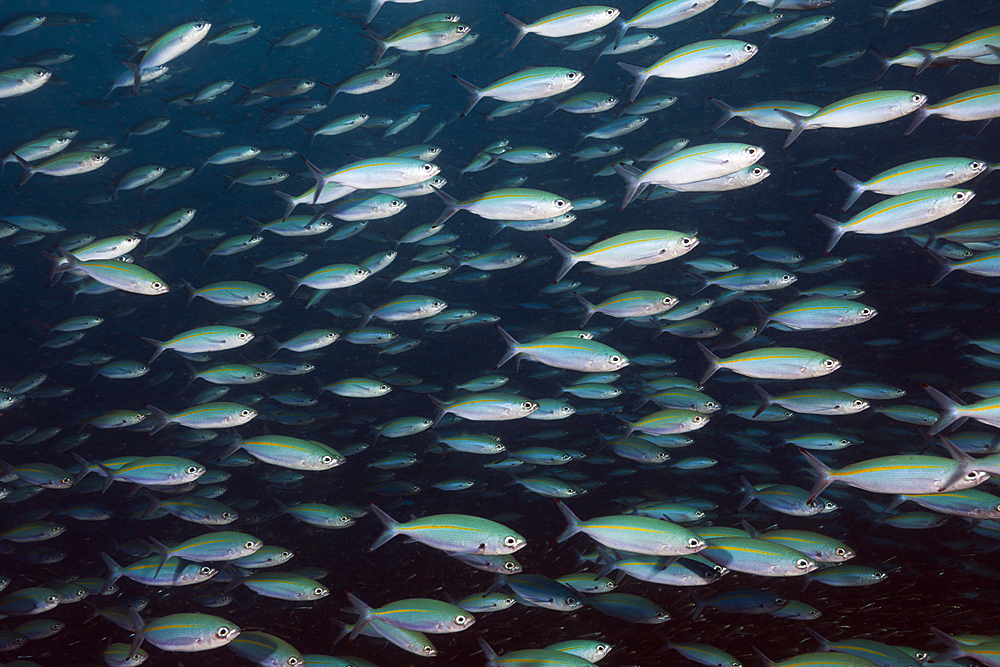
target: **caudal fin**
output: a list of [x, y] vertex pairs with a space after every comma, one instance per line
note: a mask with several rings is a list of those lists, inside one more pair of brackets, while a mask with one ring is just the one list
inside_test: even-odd
[[455, 75], [452, 75], [455, 80], [470, 94], [470, 99], [461, 115], [463, 117], [467, 116], [482, 97], [480, 89], [479, 89], [471, 83]]
[[819, 478], [813, 488], [806, 503], [811, 505], [814, 501], [833, 481], [830, 468], [817, 458], [806, 450], [799, 448], [800, 453], [805, 457], [807, 461], [814, 469], [819, 474]]
[[619, 61], [615, 63], [621, 68], [635, 77], [630, 97], [630, 103], [634, 101], [648, 79], [648, 75], [645, 69], [640, 67]]
[[620, 210], [624, 210], [630, 203], [644, 191], [648, 183], [640, 181], [641, 172], [637, 169], [623, 162], [619, 162], [611, 166], [626, 182], [626, 190]]
[[512, 52], [519, 43], [528, 33], [526, 30], [526, 24], [520, 21], [507, 12], [502, 12], [507, 19], [518, 31], [510, 48]]
[[712, 128], [709, 132], [713, 132], [719, 129], [735, 116], [733, 107], [715, 98], [710, 98], [708, 100], [723, 111], [723, 115], [717, 123]]
[[837, 244], [845, 232], [838, 221], [817, 212], [813, 212], [813, 216], [826, 226], [831, 230], [831, 237], [828, 243], [824, 254], [828, 254]]
[[842, 207], [841, 212], [847, 211], [858, 199], [866, 190], [862, 185], [861, 181], [853, 177], [838, 169], [834, 168], [832, 172], [850, 188], [850, 193]]
[[714, 375], [714, 374], [720, 367], [719, 363], [720, 359], [715, 354], [702, 344], [696, 341], [698, 347], [709, 362], [709, 367], [699, 381], [699, 385], [704, 385], [705, 382]]
[[804, 121], [804, 117], [782, 109], [773, 109], [776, 113], [784, 118], [792, 124], [792, 128], [782, 147], [784, 149], [792, 144], [805, 128]]
[[507, 345], [507, 349], [503, 356], [494, 367], [496, 369], [500, 367], [509, 360], [514, 357], [519, 353], [518, 345], [519, 345], [518, 341], [508, 334], [503, 328], [496, 324], [495, 327], [500, 334]]
[[551, 236], [546, 236], [550, 243], [557, 251], [563, 259], [563, 263], [560, 268], [552, 284], [557, 284], [578, 261], [573, 250], [555, 239]]
[[397, 533], [396, 529], [399, 523], [386, 513], [372, 503], [369, 503], [370, 508], [385, 528], [383, 532], [378, 536], [371, 546], [367, 549], [366, 553], [372, 552], [392, 539]]
[[927, 392], [938, 404], [943, 410], [941, 416], [932, 425], [928, 432], [928, 436], [933, 436], [947, 428], [963, 417], [958, 414], [960, 404], [934, 388], [924, 383], [923, 387]]
[[556, 498], [556, 503], [558, 508], [568, 523], [567, 527], [558, 537], [556, 541], [560, 543], [565, 541], [580, 531], [580, 519], [561, 501]]

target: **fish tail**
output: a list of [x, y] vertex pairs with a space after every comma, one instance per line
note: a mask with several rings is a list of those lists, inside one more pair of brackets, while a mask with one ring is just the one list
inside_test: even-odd
[[446, 207], [439, 217], [434, 224], [442, 224], [455, 214], [459, 210], [458, 201], [438, 188], [433, 188], [433, 190], [442, 200], [445, 204]]
[[382, 6], [387, 0], [372, 0], [370, 8], [364, 24], [366, 26], [370, 24]]
[[753, 646], [751, 647], [755, 654], [759, 657], [766, 667], [773, 667], [776, 663], [763, 654], [760, 650]]
[[289, 295], [289, 299], [296, 292], [301, 285], [300, 279], [290, 274], [282, 274], [287, 278], [293, 281], [294, 285]]
[[710, 97], [708, 100], [723, 111], [723, 115], [717, 123], [712, 128], [709, 132], [713, 132], [719, 129], [735, 116], [733, 112], [733, 107], [715, 98]]
[[771, 320], [771, 314], [759, 304], [755, 302], [753, 302], [757, 315], [760, 318], [754, 338], [762, 334], [765, 328]]
[[643, 68], [619, 61], [615, 63], [621, 68], [635, 77], [632, 90], [630, 94], [630, 103], [634, 101], [643, 87], [649, 76]]
[[437, 410], [437, 413], [433, 421], [431, 428], [436, 427], [444, 416], [445, 412], [446, 412], [444, 404], [441, 400], [433, 396], [428, 395], [428, 397], [434, 404]]
[[455, 75], [452, 75], [455, 80], [471, 95], [470, 99], [461, 115], [463, 117], [467, 116], [482, 97], [480, 89], [471, 83]]
[[372, 503], [368, 503], [372, 511], [383, 525], [385, 529], [376, 539], [371, 546], [366, 550], [368, 554], [383, 545], [393, 538], [397, 533], [398, 522], [382, 510]]
[[498, 656], [494, 650], [490, 646], [482, 637], [477, 635], [477, 640], [485, 657], [487, 658], [488, 662], [494, 662]]
[[352, 641], [360, 633], [363, 628], [367, 626], [372, 608], [348, 591], [346, 595], [352, 606], [358, 613], [359, 617], [348, 635], [348, 641]]
[[625, 21], [619, 21], [618, 28], [615, 38], [613, 49], [617, 49], [629, 28], [629, 24]]
[[928, 625], [928, 627], [935, 636], [937, 638], [948, 647], [946, 651], [940, 652], [934, 657], [934, 662], [949, 661], [966, 655], [960, 644], [947, 634], [935, 627]]
[[153, 362], [164, 351], [163, 342], [154, 339], [143, 337], [139, 337], [144, 341], [155, 347], [156, 349], [153, 355], [147, 363], [148, 364]]
[[578, 293], [574, 292], [575, 297], [586, 310], [579, 326], [579, 328], [583, 329], [596, 311], [593, 304], [591, 303]]
[[903, 135], [904, 138], [910, 136], [923, 121], [932, 114], [929, 110], [928, 112], [926, 105], [914, 112], [912, 121]]
[[186, 382], [182, 388], [182, 391], [191, 385], [197, 377], [197, 371], [189, 361], [185, 359], [183, 362], [185, 367], [188, 372], [188, 378]]
[[949, 262], [934, 249], [928, 246], [927, 245], [924, 249], [928, 251], [935, 260], [942, 268], [930, 285], [930, 287], [935, 286], [951, 273], [956, 270], [955, 266]]
[[154, 423], [154, 427], [150, 432], [147, 437], [151, 436], [161, 430], [169, 424], [169, 415], [165, 412], [151, 405], [144, 403], [144, 407], [152, 412], [152, 418]]
[[880, 69], [873, 81], [877, 83], [891, 65], [887, 55], [879, 51], [872, 46], [868, 46], [867, 53], [877, 60], [880, 66]]
[[157, 568], [154, 574], [154, 578], [158, 575], [169, 558], [169, 550], [164, 544], [149, 534], [148, 539], [160, 554], [160, 560]]
[[753, 417], [757, 417], [765, 410], [774, 403], [773, 397], [769, 394], [759, 385], [752, 382], [752, 386], [761, 398], [762, 402], [753, 415]]
[[841, 170], [834, 168], [832, 172], [851, 189], [850, 193], [842, 207], [841, 212], [847, 211], [865, 191], [860, 180], [853, 177]]
[[705, 599], [698, 595], [694, 591], [690, 591], [689, 594], [694, 601], [695, 605], [689, 618], [694, 619], [698, 618], [706, 605]]
[[19, 180], [14, 187], [20, 187], [32, 177], [34, 173], [33, 167], [26, 161], [15, 153], [10, 153], [18, 162], [24, 170]]
[[558, 272], [556, 277], [553, 281], [553, 284], [558, 283], [578, 261], [574, 256], [574, 251], [551, 236], [547, 235], [546, 236], [550, 243], [558, 252], [563, 259], [563, 263]]
[[873, 5], [870, 9], [874, 12], [880, 13], [883, 15], [882, 30], [885, 29], [893, 14], [894, 13], [892, 9]]
[[783, 150], [792, 144], [805, 128], [804, 117], [782, 109], [774, 109], [774, 111], [792, 124], [792, 128], [782, 147]]
[[181, 278], [183, 284], [188, 291], [188, 297], [186, 303], [189, 306], [195, 297], [195, 289], [185, 278]]
[[368, 28], [364, 26], [364, 36], [365, 36], [375, 43], [375, 47], [372, 58], [372, 64], [376, 66], [387, 50], [388, 48], [384, 39], [376, 33], [372, 31]]
[[519, 43], [528, 33], [526, 30], [526, 24], [520, 21], [507, 12], [502, 12], [507, 19], [518, 31], [510, 48], [511, 52]]
[[807, 501], [807, 504], [812, 504], [817, 497], [832, 483], [831, 469], [812, 454], [803, 449], [799, 448], [800, 453], [804, 456], [809, 464], [818, 472], [819, 478], [813, 488]]
[[933, 51], [920, 47], [911, 47], [911, 50], [924, 58], [924, 59], [913, 75], [915, 77], [917, 76], [930, 66], [936, 59]]
[[303, 159], [316, 181], [316, 185], [312, 203], [314, 206], [318, 201], [322, 193], [322, 190], [325, 185], [325, 174], [315, 165], [303, 156]]
[[557, 507], [568, 522], [568, 526], [557, 538], [557, 542], [561, 543], [567, 540], [574, 535], [580, 532], [580, 519], [561, 501], [556, 499]]
[[757, 491], [755, 487], [748, 481], [744, 475], [740, 475], [739, 481], [744, 495], [737, 507], [737, 511], [741, 511], [752, 502]]
[[824, 254], [828, 254], [834, 248], [845, 233], [843, 229], [838, 221], [814, 211], [812, 215], [831, 230], [831, 237], [828, 243]]
[[284, 201], [286, 206], [285, 212], [282, 218], [283, 223], [291, 214], [297, 205], [292, 196], [281, 191], [273, 190], [274, 194]]
[[717, 356], [701, 343], [696, 341], [698, 347], [709, 362], [709, 367], [699, 382], [699, 385], [703, 385], [720, 367], [719, 364], [720, 358]]
[[648, 184], [648, 183], [638, 181], [641, 172], [633, 167], [622, 162], [613, 165], [614, 171], [626, 181], [626, 190], [620, 210], [624, 210], [628, 205], [632, 201], [641, 194]]
[[942, 431], [961, 418], [957, 413], [960, 407], [959, 403], [953, 400], [941, 392], [928, 385], [924, 384], [923, 387], [927, 392], [938, 404], [944, 411], [935, 423], [929, 428], [928, 435], [932, 436]]
[[519, 345], [518, 341], [508, 334], [503, 328], [498, 325], [494, 325], [507, 345], [507, 349], [505, 353], [495, 366], [494, 369], [500, 368], [505, 363], [519, 353], [518, 347]]
[[110, 589], [113, 585], [123, 574], [123, 569], [107, 554], [101, 551], [100, 555], [106, 566], [108, 567], [109, 573], [99, 595], [102, 595]]
[[816, 640], [818, 644], [817, 651], [822, 652], [830, 651], [830, 645], [828, 640], [817, 632], [807, 627], [805, 630], [812, 638]]

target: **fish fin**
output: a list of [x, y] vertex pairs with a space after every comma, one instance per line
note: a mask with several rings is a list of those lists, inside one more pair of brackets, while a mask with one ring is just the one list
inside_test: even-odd
[[753, 414], [754, 418], [758, 416], [771, 405], [774, 404], [773, 397], [769, 394], [759, 385], [752, 382], [752, 386], [761, 398], [762, 400], [760, 405]]
[[563, 259], [563, 263], [560, 268], [552, 284], [557, 284], [578, 261], [574, 256], [574, 251], [549, 235], [545, 235], [550, 243], [557, 251]]
[[169, 558], [170, 556], [168, 548], [160, 541], [150, 535], [148, 539], [160, 554], [160, 560], [157, 568], [154, 574], [154, 578], [158, 575]]
[[940, 662], [953, 660], [957, 658], [967, 656], [959, 643], [950, 636], [945, 633], [934, 626], [928, 625], [928, 629], [943, 643], [948, 647], [948, 650], [938, 653], [933, 660], [933, 662]]
[[359, 617], [348, 635], [348, 641], [353, 641], [360, 632], [367, 626], [372, 608], [348, 591], [346, 594], [353, 608], [359, 615]]
[[498, 656], [494, 650], [490, 646], [482, 637], [477, 635], [477, 641], [479, 644], [484, 655], [490, 663], [494, 662]]
[[754, 301], [753, 304], [756, 312], [759, 318], [759, 322], [755, 333], [754, 338], [762, 334], [764, 330], [771, 320], [771, 314], [761, 306], [761, 305]]
[[887, 55], [879, 51], [872, 46], [868, 46], [867, 53], [877, 60], [880, 65], [880, 69], [873, 81], [877, 83], [891, 65]]
[[943, 445], [948, 451], [951, 458], [961, 465], [947, 478], [942, 483], [940, 490], [942, 492], [955, 491], [954, 485], [961, 481], [968, 472], [975, 470], [976, 459], [957, 447], [954, 443], [943, 435], [938, 435]]
[[160, 356], [164, 350], [164, 342], [149, 338], [143, 337], [139, 337], [144, 341], [157, 348], [147, 364], [151, 363]]
[[630, 103], [634, 102], [639, 93], [648, 79], [648, 75], [645, 69], [640, 67], [619, 61], [615, 61], [617, 65], [624, 70], [635, 77], [630, 95]]
[[804, 123], [804, 117], [782, 109], [774, 109], [775, 112], [790, 122], [793, 126], [782, 147], [783, 150], [792, 144], [805, 128]]
[[366, 551], [368, 554], [386, 543], [390, 540], [397, 534], [396, 529], [399, 523], [373, 503], [368, 503], [372, 511], [383, 525], [385, 529], [376, 539], [370, 547]]
[[569, 524], [557, 538], [558, 543], [564, 542], [574, 535], [580, 532], [580, 520], [560, 499], [555, 500], [557, 507]]
[[586, 310], [579, 326], [580, 329], [583, 329], [596, 311], [593, 304], [575, 291], [574, 295], [578, 301]]
[[813, 488], [807, 501], [807, 504], [812, 504], [815, 500], [833, 481], [830, 468], [817, 458], [806, 450], [799, 448], [799, 452], [805, 457], [807, 461], [819, 474], [819, 478]]
[[35, 172], [33, 166], [15, 153], [10, 153], [18, 162], [24, 170], [19, 180], [14, 187], [20, 187], [30, 179]]
[[925, 246], [924, 249], [931, 254], [932, 258], [941, 266], [941, 270], [937, 275], [930, 285], [931, 288], [935, 286], [951, 273], [957, 269], [953, 264], [949, 262], [933, 248], [929, 246]]
[[741, 511], [751, 503], [755, 499], [754, 495], [757, 491], [755, 487], [748, 481], [744, 475], [740, 475], [739, 481], [744, 495], [737, 507], [737, 511]]
[[367, 28], [368, 23], [363, 29], [365, 38], [366, 37], [375, 43], [375, 47], [372, 58], [372, 66], [377, 65], [388, 49], [385, 39], [380, 36], [368, 28]]
[[694, 619], [698, 618], [706, 605], [706, 600], [693, 591], [688, 592], [695, 603], [695, 605], [689, 618]]
[[933, 114], [927, 110], [926, 105], [924, 105], [915, 112], [914, 112], [912, 121], [906, 130], [903, 135], [904, 138], [910, 136], [921, 123], [928, 117]]
[[703, 385], [720, 368], [719, 363], [720, 359], [711, 351], [700, 342], [696, 341], [696, 344], [708, 361], [710, 365], [706, 372], [702, 377], [698, 384]]
[[754, 646], [751, 646], [751, 648], [754, 652], [762, 661], [766, 667], [773, 667], [776, 663], [763, 654], [761, 651]]
[[106, 579], [99, 594], [100, 595], [104, 595], [123, 574], [123, 569], [107, 554], [101, 551], [100, 555], [103, 561], [108, 568], [109, 572], [109, 576]]
[[460, 208], [458, 200], [452, 197], [438, 188], [432, 188], [433, 192], [439, 196], [445, 204], [445, 209], [440, 215], [435, 222], [436, 226], [442, 224], [455, 214]]
[[502, 12], [507, 19], [518, 31], [510, 48], [511, 52], [519, 43], [528, 33], [525, 29], [526, 28], [526, 24], [520, 21], [507, 12]]
[[436, 427], [444, 416], [446, 412], [444, 404], [441, 400], [432, 395], [428, 395], [428, 397], [434, 404], [437, 410], [437, 413], [433, 421], [431, 428]]
[[503, 356], [494, 367], [494, 370], [499, 368], [507, 361], [519, 354], [518, 348], [519, 344], [518, 341], [508, 334], [503, 328], [496, 324], [495, 327], [500, 334], [507, 346], [507, 349]]
[[315, 205], [321, 196], [322, 190], [326, 183], [325, 178], [325, 174], [315, 165], [303, 156], [300, 156], [305, 162], [311, 173], [316, 180], [316, 184], [312, 204]]
[[626, 181], [626, 190], [620, 210], [624, 210], [628, 205], [632, 201], [644, 191], [648, 183], [638, 181], [642, 172], [635, 168], [622, 162], [618, 162], [611, 167]]
[[460, 117], [466, 117], [482, 97], [480, 89], [475, 86], [471, 83], [455, 75], [452, 75], [455, 80], [471, 95], [470, 99]]
[[944, 411], [938, 419], [931, 426], [928, 432], [929, 437], [935, 435], [942, 431], [957, 421], [962, 418], [957, 413], [960, 404], [927, 384], [922, 384], [923, 388], [938, 404]]
[[619, 46], [626, 33], [630, 27], [626, 21], [619, 21], [618, 30], [616, 34], [613, 49], [617, 49]]
[[824, 254], [828, 254], [834, 248], [845, 233], [839, 222], [829, 217], [814, 211], [812, 215], [831, 230], [831, 237], [828, 243]]
[[751, 525], [745, 520], [741, 519], [740, 522], [741, 527], [749, 534], [752, 539], [759, 539], [761, 534], [760, 532]]
[[712, 128], [709, 132], [713, 132], [719, 129], [735, 116], [733, 112], [733, 107], [715, 98], [709, 97], [709, 101], [722, 110], [724, 114], [721, 118]]
[[934, 52], [928, 49], [920, 47], [911, 47], [911, 50], [924, 58], [924, 59], [920, 66], [918, 67], [913, 75], [915, 77], [922, 73], [926, 69], [936, 60]]
[[833, 173], [849, 187], [851, 191], [842, 207], [841, 212], [847, 211], [866, 190], [863, 187], [860, 180], [853, 177], [838, 169], [834, 168]]
[[820, 652], [826, 652], [831, 650], [829, 641], [817, 632], [806, 626], [806, 631], [811, 637], [817, 641], [818, 645], [817, 650]]
[[[144, 407], [153, 413], [152, 419], [155, 423], [154, 427], [146, 437], [149, 437], [161, 430], [168, 425], [168, 421], [169, 415], [163, 411], [147, 403], [143, 403]], [[108, 478], [110, 479], [110, 474]]]

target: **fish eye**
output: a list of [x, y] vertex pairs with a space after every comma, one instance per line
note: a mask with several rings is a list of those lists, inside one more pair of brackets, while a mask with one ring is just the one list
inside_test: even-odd
[[215, 635], [220, 638], [224, 638], [228, 637], [231, 631], [228, 627], [224, 626], [220, 626], [222, 627], [217, 628]]
[[238, 338], [243, 339], [247, 338], [248, 334], [247, 332], [242, 332], [238, 334]]
[[252, 411], [248, 409], [245, 409], [240, 411], [240, 415], [244, 417], [250, 416], [252, 413]]
[[610, 16], [614, 16], [616, 12], [616, 10], [612, 8], [609, 8], [604, 11], [605, 15]]
[[195, 30], [200, 30], [204, 28], [206, 24], [204, 23], [206, 22], [197, 22], [194, 26]]
[[861, 315], [866, 316], [873, 315], [874, 313], [873, 309], [867, 308], [862, 308], [860, 312]]
[[803, 558], [795, 560], [795, 567], [798, 569], [807, 569], [811, 563], [807, 559]]
[[313, 589], [313, 594], [317, 596], [323, 596], [326, 592], [327, 591], [323, 588], [321, 587], [317, 587]]
[[424, 163], [421, 168], [423, 171], [428, 172], [432, 170], [434, 166], [429, 163]]
[[436, 650], [431, 646], [426, 645], [422, 647], [423, 652], [425, 655], [432, 656], [436, 655]]
[[751, 53], [756, 50], [756, 48], [753, 44], [747, 43], [745, 43], [743, 48], [744, 52]]
[[567, 597], [564, 602], [565, 602], [566, 606], [576, 606], [579, 604], [577, 600], [575, 598], [571, 597]]
[[969, 480], [973, 480], [978, 479], [979, 475], [980, 475], [979, 471], [971, 470], [970, 471], [966, 473], [965, 478]]
[[249, 540], [244, 543], [244, 548], [247, 549], [251, 549], [258, 545], [257, 544], [256, 541], [250, 540]]
[[838, 556], [843, 557], [847, 555], [847, 550], [843, 548], [837, 548], [834, 553]]
[[359, 269], [355, 271], [355, 275], [364, 275], [366, 270], [363, 268], [359, 268]]
[[351, 521], [350, 517], [346, 516], [347, 515], [343, 515], [339, 517], [339, 521], [342, 523], [347, 523]]
[[518, 539], [514, 536], [508, 535], [503, 538], [503, 543], [505, 546], [512, 547], [518, 543]]
[[696, 241], [696, 239], [692, 237], [685, 237], [681, 239], [681, 244], [686, 247], [693, 245]]
[[151, 283], [151, 287], [154, 289], [158, 289], [162, 288], [163, 284], [158, 281], [155, 281]]
[[911, 96], [911, 100], [914, 102], [920, 102], [925, 97], [921, 94], [915, 94]]
[[46, 601], [50, 603], [57, 603], [61, 601], [61, 596], [57, 595], [46, 596]]
[[701, 423], [705, 418], [699, 415], [692, 418], [692, 422], [695, 423]]
[[455, 623], [461, 625], [465, 625], [469, 620], [468, 618], [463, 615], [459, 615], [454, 618]]
[[617, 97], [609, 96], [606, 100], [606, 104], [612, 105], [616, 104], [618, 101]]
[[225, 511], [219, 516], [223, 519], [229, 519], [234, 517], [234, 514], [230, 512], [226, 511]]
[[714, 409], [719, 406], [713, 401], [708, 401], [705, 403], [705, 407], [709, 409]]
[[212, 568], [207, 566], [203, 566], [203, 567], [199, 569], [199, 574], [206, 576], [208, 576], [212, 574], [213, 570]]
[[823, 366], [827, 368], [834, 368], [837, 362], [835, 360], [831, 359], [825, 359], [823, 362]]
[[504, 569], [512, 572], [517, 570], [517, 568], [516, 564], [512, 561], [505, 561], [503, 565]]
[[866, 405], [865, 401], [861, 400], [856, 400], [851, 404], [855, 407], [860, 408]]
[[577, 72], [568, 72], [566, 76], [568, 80], [572, 80], [576, 78], [577, 78], [578, 74]]
[[616, 364], [621, 362], [622, 360], [621, 356], [616, 355], [612, 355], [609, 357], [609, 361]]
[[701, 546], [702, 542], [700, 538], [690, 538], [687, 542], [688, 547], [694, 549], [692, 548], [697, 548]]
[[978, 161], [972, 161], [969, 165], [970, 169], [978, 171], [986, 166], [984, 162]]
[[65, 477], [61, 480], [62, 485], [63, 484], [71, 484], [73, 480], [71, 479], [73, 478]]
[[195, 466], [188, 466], [185, 471], [189, 474], [195, 474], [200, 471], [199, 467]]
[[294, 656], [289, 656], [287, 660], [286, 659], [286, 664], [293, 666], [293, 667], [298, 665], [299, 663], [299, 659]]
[[332, 456], [326, 455], [321, 458], [321, 463], [328, 465], [334, 462], [334, 460]]
[[966, 194], [965, 193], [960, 191], [961, 192], [957, 192], [953, 195], [953, 199], [960, 201], [964, 200], [966, 198]]

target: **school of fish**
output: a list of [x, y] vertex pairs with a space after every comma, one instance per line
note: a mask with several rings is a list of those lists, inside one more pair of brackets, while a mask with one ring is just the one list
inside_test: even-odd
[[1000, 179], [1000, 4], [993, 0], [897, 0], [882, 8], [853, 0], [636, 0], [614, 5], [377, 0], [269, 5], [224, 0], [155, 7], [74, 4], [72, 13], [13, 13], [0, 24], [0, 291], [4, 354], [0, 382], [0, 666], [153, 665], [585, 667], [592, 664], [805, 667], [1000, 667], [1000, 297]]

